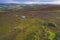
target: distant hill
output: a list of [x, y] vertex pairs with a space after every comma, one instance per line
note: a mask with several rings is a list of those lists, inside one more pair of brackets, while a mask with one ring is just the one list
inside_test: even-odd
[[53, 6], [50, 6], [49, 8], [49, 6], [45, 8], [40, 9], [43, 10], [47, 11], [50, 10], [50, 11], [55, 10], [60, 10], [60, 5], [55, 6], [57, 5]]
[[45, 4], [46, 5], [36, 4], [15, 4], [11, 3], [7, 4], [2, 4], [1, 2], [0, 7], [0, 12], [6, 12], [4, 11], [11, 12], [16, 11], [29, 10], [38, 10], [45, 11], [58, 10], [60, 9], [60, 5], [55, 5], [49, 4], [51, 5]]

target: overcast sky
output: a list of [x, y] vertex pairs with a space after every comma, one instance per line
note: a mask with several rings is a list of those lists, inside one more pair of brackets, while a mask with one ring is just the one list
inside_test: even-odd
[[60, 0], [0, 0], [0, 3], [18, 3], [29, 4], [60, 4]]

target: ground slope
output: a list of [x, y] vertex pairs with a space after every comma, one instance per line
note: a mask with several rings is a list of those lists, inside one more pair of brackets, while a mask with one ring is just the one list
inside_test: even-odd
[[[58, 39], [59, 37], [58, 36], [56, 37], [56, 34], [58, 31], [60, 31], [60, 27], [59, 27], [60, 26], [60, 13], [59, 12], [37, 11], [37, 10], [27, 10], [27, 11], [20, 11], [20, 12], [0, 12], [0, 40], [60, 40]], [[22, 16], [26, 16], [25, 20], [24, 18], [22, 18]], [[56, 38], [55, 38], [56, 37]], [[58, 38], [57, 37], [58, 37]]]

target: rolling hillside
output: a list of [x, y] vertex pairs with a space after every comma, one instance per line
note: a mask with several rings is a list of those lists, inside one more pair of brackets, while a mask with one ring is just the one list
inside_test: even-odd
[[[40, 7], [38, 6], [36, 7], [36, 5], [34, 5], [31, 9], [30, 6], [32, 6], [31, 4], [28, 9], [26, 9], [25, 10], [23, 9], [23, 10], [22, 9], [17, 11], [17, 12], [16, 9], [19, 9], [20, 6], [18, 5], [18, 6], [15, 5], [15, 6], [13, 6], [13, 7], [9, 6], [9, 9], [13, 10], [13, 11], [11, 11], [9, 10], [8, 12], [5, 11], [5, 12], [0, 12], [0, 40], [60, 40], [60, 12], [57, 11], [60, 10], [60, 9], [58, 9], [58, 6], [57, 7], [56, 6], [52, 6], [50, 5], [50, 6], [49, 5], [46, 6], [45, 4], [43, 7], [41, 7], [41, 9], [39, 9]], [[57, 10], [55, 10], [55, 7], [56, 7]], [[26, 7], [25, 5], [24, 7]], [[39, 7], [38, 9], [37, 7]], [[51, 10], [53, 10], [52, 12]], [[47, 7], [47, 6], [49, 6]], [[15, 9], [13, 10], [13, 9]], [[4, 7], [4, 6], [3, 6]], [[35, 6], [35, 7], [34, 6]], [[45, 7], [44, 6], [45, 6]], [[16, 8], [17, 7], [17, 8]], [[53, 9], [52, 9], [53, 8]], [[15, 10], [15, 11], [14, 11]]]

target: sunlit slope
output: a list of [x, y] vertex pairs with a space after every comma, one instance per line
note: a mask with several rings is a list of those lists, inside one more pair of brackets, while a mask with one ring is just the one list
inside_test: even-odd
[[[5, 15], [3, 17], [2, 16], [0, 17], [0, 40], [54, 40], [56, 31], [53, 30], [55, 28], [57, 30], [57, 25], [54, 22], [51, 22], [51, 21], [45, 21], [40, 19], [40, 18], [35, 18], [34, 17], [33, 18], [29, 16], [26, 16], [26, 18], [25, 19], [21, 18], [22, 15], [16, 18], [11, 16], [10, 18], [9, 16]], [[13, 16], [16, 16], [12, 14]], [[4, 18], [5, 16], [6, 18]], [[50, 28], [53, 28], [53, 29]], [[2, 14], [1, 14], [2, 15]]]

